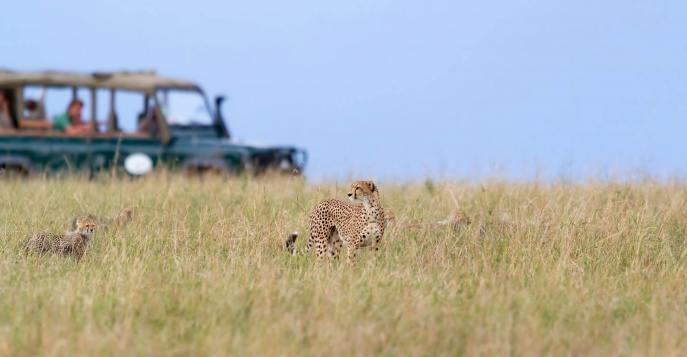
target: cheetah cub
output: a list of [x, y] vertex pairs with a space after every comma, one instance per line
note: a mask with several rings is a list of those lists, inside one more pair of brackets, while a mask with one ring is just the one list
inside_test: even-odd
[[[317, 250], [317, 261], [321, 262], [328, 251], [332, 258], [337, 259], [341, 250], [342, 244], [347, 246], [347, 262], [349, 266], [354, 266], [356, 249], [368, 247], [377, 252], [383, 235], [386, 223], [386, 217], [380, 202], [378, 187], [370, 180], [354, 182], [348, 194], [349, 200], [361, 202], [353, 204], [334, 199], [329, 199], [322, 202], [315, 207], [310, 217], [310, 235], [306, 248], [306, 252], [312, 251], [313, 244]], [[292, 255], [294, 252], [297, 233], [293, 232], [286, 240], [286, 248]]]
[[133, 216], [133, 212], [129, 209], [121, 210], [118, 214], [110, 217], [104, 217], [96, 216], [91, 214], [85, 215], [78, 215], [74, 217], [72, 225], [75, 227], [77, 227], [78, 220], [86, 218], [93, 220], [97, 225], [100, 231], [106, 230], [112, 228], [117, 228], [122, 227], [132, 220]]
[[77, 230], [65, 234], [43, 233], [39, 233], [32, 236], [28, 239], [24, 245], [24, 251], [29, 252], [39, 253], [52, 252], [67, 256], [71, 255], [78, 261], [80, 261], [89, 245], [95, 230], [96, 224], [95, 220], [88, 218], [84, 218], [77, 221]]

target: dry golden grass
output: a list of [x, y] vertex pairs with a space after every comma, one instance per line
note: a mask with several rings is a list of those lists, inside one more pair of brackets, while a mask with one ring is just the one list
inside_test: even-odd
[[[302, 232], [298, 247], [305, 243], [309, 210], [323, 198], [344, 198], [348, 183], [317, 186], [294, 179], [253, 180], [209, 178], [202, 180], [162, 174], [140, 180], [87, 181], [83, 179], [6, 181], [0, 187], [0, 355], [207, 355], [211, 356], [380, 355], [392, 356], [521, 355], [683, 355], [687, 353], [686, 212], [687, 185], [643, 183], [629, 185], [592, 183], [580, 185], [492, 182], [479, 184], [431, 183], [402, 186], [378, 181], [384, 206], [394, 211], [397, 219], [385, 235], [379, 255], [363, 252], [353, 270], [340, 262], [316, 267], [314, 256], [291, 257], [284, 252], [283, 241], [291, 230]], [[19, 253], [25, 237], [36, 231], [66, 231], [77, 211], [107, 215], [132, 207], [135, 220], [118, 231], [96, 232], [92, 247], [81, 264], [57, 256], [27, 257]], [[436, 222], [462, 210], [472, 222], [455, 230], [453, 225], [437, 226]]]

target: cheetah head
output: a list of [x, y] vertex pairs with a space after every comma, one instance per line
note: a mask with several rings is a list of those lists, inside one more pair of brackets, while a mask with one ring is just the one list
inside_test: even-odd
[[124, 222], [129, 221], [133, 218], [133, 212], [129, 209], [125, 209], [120, 212], [117, 217], [122, 221]]
[[348, 196], [351, 201], [359, 200], [364, 201], [368, 200], [372, 196], [378, 194], [377, 186], [370, 180], [366, 181], [358, 181], [353, 183], [349, 192], [348, 191]]
[[77, 232], [83, 234], [87, 235], [90, 238], [93, 234], [95, 230], [96, 225], [94, 219], [86, 217], [87, 218], [81, 218], [76, 221], [77, 225]]

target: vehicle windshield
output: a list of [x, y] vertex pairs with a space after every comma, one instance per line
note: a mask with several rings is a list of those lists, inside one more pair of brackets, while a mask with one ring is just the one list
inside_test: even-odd
[[204, 96], [199, 92], [190, 90], [172, 89], [158, 89], [156, 93], [157, 100], [161, 107], [161, 111], [168, 124], [172, 125], [191, 126], [207, 126], [213, 124], [212, 116]]

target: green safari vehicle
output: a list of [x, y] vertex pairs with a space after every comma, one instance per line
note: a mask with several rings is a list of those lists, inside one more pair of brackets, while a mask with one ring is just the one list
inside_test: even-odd
[[[288, 174], [301, 174], [308, 158], [305, 150], [290, 146], [254, 145], [233, 140], [221, 114], [222, 97], [218, 95], [212, 108], [201, 88], [194, 83], [160, 76], [153, 72], [71, 73], [49, 71], [39, 72], [0, 71], [0, 173], [26, 175], [44, 173], [86, 171], [93, 173], [114, 168], [135, 176], [144, 175], [158, 166], [189, 172], [213, 171], [234, 174], [261, 174], [269, 171]], [[58, 117], [47, 114], [47, 108], [62, 111], [62, 119], [77, 122], [82, 130], [76, 133], [63, 130], [56, 130]], [[81, 102], [73, 112], [70, 103]], [[39, 98], [32, 98], [30, 94], [39, 92]]]

